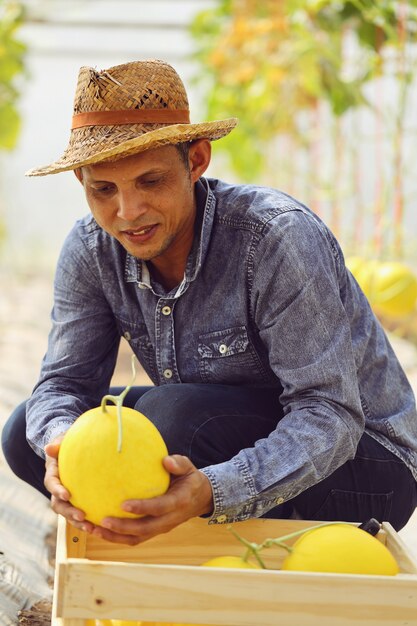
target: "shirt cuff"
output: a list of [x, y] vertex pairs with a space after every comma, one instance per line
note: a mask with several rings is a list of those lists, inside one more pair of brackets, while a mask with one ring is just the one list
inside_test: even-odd
[[55, 418], [48, 428], [45, 432], [43, 438], [38, 442], [29, 442], [34, 451], [40, 456], [45, 459], [45, 455], [44, 446], [49, 443], [55, 438], [65, 433], [74, 422], [65, 418]]
[[213, 501], [214, 505], [213, 512], [209, 520], [209, 524], [223, 524], [241, 521], [254, 517], [256, 508], [256, 494], [253, 480], [249, 473], [247, 468], [236, 459], [215, 465], [210, 465], [200, 470], [206, 475], [210, 482], [213, 493]]

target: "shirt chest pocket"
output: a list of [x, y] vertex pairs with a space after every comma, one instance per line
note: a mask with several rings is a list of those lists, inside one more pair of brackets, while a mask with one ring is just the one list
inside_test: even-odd
[[198, 347], [200, 374], [203, 382], [207, 383], [228, 384], [249, 384], [266, 382], [268, 378], [260, 359], [251, 343], [245, 325], [222, 330], [216, 331], [199, 336]]

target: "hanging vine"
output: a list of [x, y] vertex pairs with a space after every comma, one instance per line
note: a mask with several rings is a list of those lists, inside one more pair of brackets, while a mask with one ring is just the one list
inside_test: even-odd
[[17, 80], [24, 72], [24, 62], [26, 47], [15, 35], [22, 22], [23, 16], [23, 9], [21, 4], [7, 0], [0, 0], [0, 149], [9, 150], [15, 147], [20, 129], [20, 117], [17, 107], [19, 92], [17, 85]]
[[[221, 146], [227, 151], [236, 173], [247, 179], [259, 173], [264, 164], [263, 157], [265, 146], [276, 134], [283, 133], [290, 134], [301, 144], [307, 140], [300, 129], [300, 113], [313, 110], [319, 101], [327, 102], [334, 116], [340, 116], [353, 107], [369, 103], [364, 94], [363, 86], [383, 70], [383, 50], [388, 46], [398, 46], [400, 40], [398, 2], [386, 0], [376, 3], [370, 0], [290, 0], [257, 2], [253, 0], [219, 0], [216, 7], [198, 14], [191, 27], [197, 46], [196, 58], [205, 69], [201, 81], [206, 98], [208, 116], [235, 115], [240, 118], [240, 125]], [[345, 50], [347, 37], [354, 39], [358, 52], [354, 63], [346, 62]], [[415, 37], [416, 14], [410, 11], [406, 21], [402, 20], [409, 37]], [[416, 0], [409, 0], [412, 6], [417, 5]]]
[[241, 180], [276, 185], [303, 199], [329, 224], [343, 245], [351, 263], [363, 269], [375, 288], [366, 290], [365, 279], [359, 280], [381, 318], [397, 325], [401, 319], [401, 332], [411, 336], [408, 325], [415, 326], [417, 277], [411, 269], [397, 261], [410, 255], [416, 261], [414, 233], [407, 220], [415, 224], [415, 183], [417, 175], [412, 149], [416, 129], [412, 107], [417, 65], [417, 0], [263, 0], [218, 0], [214, 7], [198, 14], [191, 28], [196, 44], [195, 59], [202, 69], [196, 79], [204, 96], [207, 116], [212, 119], [231, 116], [239, 117], [239, 126], [216, 147]]

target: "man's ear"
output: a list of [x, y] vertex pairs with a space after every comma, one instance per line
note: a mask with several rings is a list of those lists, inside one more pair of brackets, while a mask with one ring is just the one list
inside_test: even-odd
[[210, 164], [211, 156], [211, 142], [207, 139], [200, 139], [191, 143], [189, 150], [189, 168], [192, 182], [196, 182], [204, 173]]
[[75, 170], [74, 168], [74, 173], [77, 178], [82, 185], [83, 181], [82, 168], [76, 168]]

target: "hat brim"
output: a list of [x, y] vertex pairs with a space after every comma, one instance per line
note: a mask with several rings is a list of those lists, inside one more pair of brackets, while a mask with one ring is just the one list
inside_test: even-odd
[[82, 158], [81, 154], [74, 154], [74, 151], [69, 150], [58, 160], [48, 165], [27, 171], [25, 176], [43, 176], [76, 169], [80, 167], [107, 161], [113, 161], [151, 149], [166, 145], [192, 141], [203, 138], [210, 140], [217, 140], [229, 134], [238, 123], [237, 117], [228, 119], [192, 124], [178, 124], [161, 127], [120, 143], [107, 149], [100, 149], [86, 157]]

